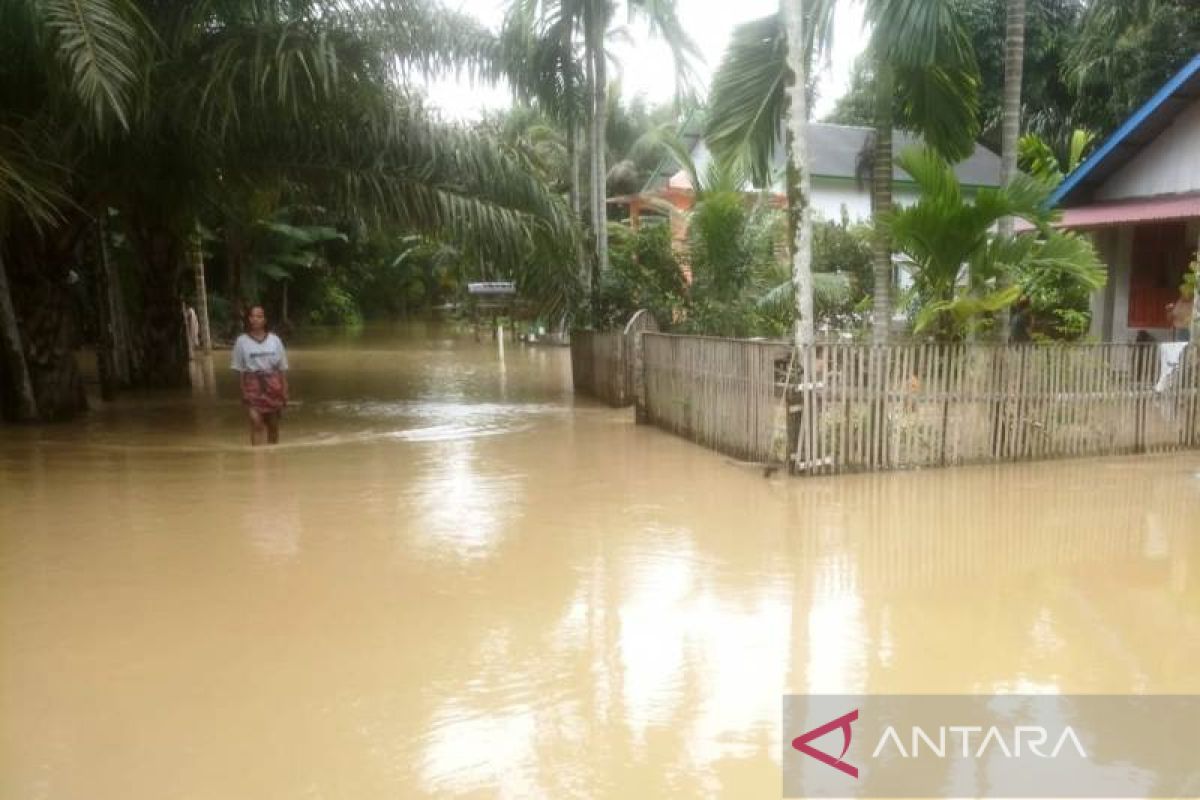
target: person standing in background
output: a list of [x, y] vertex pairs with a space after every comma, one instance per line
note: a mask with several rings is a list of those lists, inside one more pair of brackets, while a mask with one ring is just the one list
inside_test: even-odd
[[289, 389], [287, 377], [288, 365], [286, 351], [280, 338], [268, 330], [265, 311], [261, 305], [254, 305], [249, 309], [246, 320], [246, 332], [237, 337], [232, 354], [232, 369], [239, 372], [243, 403], [249, 413], [251, 446], [279, 443], [279, 419], [288, 402]]

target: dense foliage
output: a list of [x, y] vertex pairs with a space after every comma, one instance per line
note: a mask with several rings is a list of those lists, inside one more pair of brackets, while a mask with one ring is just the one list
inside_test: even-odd
[[[501, 270], [534, 288], [536, 303], [561, 308], [574, 293], [575, 273], [556, 267], [574, 252], [575, 227], [564, 201], [533, 174], [523, 156], [482, 133], [436, 121], [407, 88], [408, 76], [455, 67], [480, 77], [496, 76], [504, 66], [495, 37], [471, 18], [442, 8], [432, 0], [223, 0], [219, 2], [161, 2], [153, 0], [16, 0], [0, 5], [0, 97], [0, 259], [5, 275], [3, 314], [5, 409], [15, 416], [67, 417], [83, 405], [73, 351], [81, 327], [71, 290], [83, 262], [101, 263], [95, 307], [106, 315], [100, 331], [125, 331], [124, 342], [102, 342], [107, 374], [122, 382], [166, 387], [187, 381], [179, 299], [200, 251], [199, 231], [208, 231], [206, 248], [227, 280], [214, 280], [234, 314], [313, 269], [325, 242], [368, 232], [416, 233], [457, 244], [487, 273]], [[339, 279], [315, 288], [320, 317], [347, 318], [351, 302]], [[95, 257], [119, 238], [125, 258]]]
[[[960, 338], [992, 323], [991, 313], [1029, 297], [1042, 302], [1069, 302], [1072, 291], [1085, 295], [1105, 285], [1105, 272], [1089, 241], [1077, 235], [1052, 228], [1053, 212], [1046, 210], [1047, 186], [1022, 174], [1007, 187], [979, 189], [972, 200], [967, 198], [951, 166], [933, 151], [916, 149], [902, 153], [898, 162], [913, 178], [921, 192], [917, 202], [893, 212], [885, 221], [898, 249], [913, 265], [914, 286], [913, 301], [914, 330], [946, 340]], [[993, 233], [993, 228], [1003, 217], [1015, 217], [1027, 223], [1027, 229], [1007, 235]], [[1058, 322], [1071, 330], [1072, 321], [1064, 317]]]
[[686, 285], [672, 246], [670, 227], [665, 224], [647, 224], [634, 231], [626, 225], [614, 223], [610, 225], [611, 270], [601, 277], [595, 296], [594, 320], [600, 329], [620, 328], [638, 309], [648, 309], [662, 328], [667, 329], [687, 304]]
[[[1021, 168], [1035, 179], [965, 201], [940, 160], [965, 156], [977, 135], [997, 147], [1002, 112], [1015, 119], [1016, 99], [1004, 106], [1005, 0], [869, 0], [870, 43], [831, 119], [875, 129], [859, 165], [871, 182], [874, 228], [818, 220], [809, 230], [797, 165], [784, 176], [772, 175], [774, 149], [794, 143], [807, 121], [794, 111], [820, 87], [792, 92], [793, 74], [831, 45], [834, 0], [813, 0], [803, 24], [777, 13], [737, 27], [702, 112], [623, 99], [618, 83], [608, 81], [605, 45], [618, 14], [643, 21], [670, 44], [680, 66], [679, 100], [687, 98], [692, 45], [670, 0], [513, 0], [503, 30], [496, 32], [431, 0], [8, 0], [0, 12], [0, 410], [9, 418], [66, 418], [83, 408], [83, 391], [73, 352], [82, 341], [96, 346], [107, 396], [114, 386], [176, 386], [187, 379], [180, 303], [207, 304], [217, 338], [234, 335], [248, 303], [265, 303], [277, 324], [344, 324], [411, 314], [462, 301], [468, 280], [514, 280], [525, 311], [598, 326], [617, 325], [638, 307], [650, 308], [664, 327], [726, 335], [784, 335], [812, 293], [814, 321], [829, 332], [886, 334], [891, 320], [893, 251], [915, 264], [908, 309], [914, 329], [948, 338], [985, 331], [1018, 297], [1035, 319], [1034, 334], [1078, 338], [1087, 327], [1087, 296], [1097, 279], [1094, 255], [1084, 241], [1052, 233], [1037, 202], [1110, 130], [1195, 53], [1200, 36], [1200, 5], [1191, 0], [1026, 0]], [[411, 78], [448, 70], [485, 82], [506, 78], [518, 103], [471, 126], [446, 124], [427, 111]], [[620, 203], [605, 200], [660, 186], [677, 165], [689, 170], [695, 192], [691, 210], [634, 232]], [[912, 208], [891, 212], [892, 127], [917, 130], [937, 152], [905, 156], [925, 194]], [[715, 159], [707, 175], [697, 175], [681, 137], [664, 149], [663, 130], [705, 134]], [[1030, 222], [1025, 234], [992, 236], [989, 225], [1012, 214]], [[748, 189], [787, 178], [787, 206]]]

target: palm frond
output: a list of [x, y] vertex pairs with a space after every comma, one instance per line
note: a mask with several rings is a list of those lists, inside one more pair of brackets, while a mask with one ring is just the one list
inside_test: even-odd
[[136, 7], [130, 0], [43, 0], [39, 3], [45, 26], [49, 29], [55, 52], [75, 96], [95, 122], [98, 130], [104, 131], [114, 119], [121, 127], [128, 128], [134, 89], [139, 80], [143, 51], [141, 45], [147, 35]]
[[279, 127], [268, 136], [262, 135], [248, 159], [259, 167], [291, 175], [328, 193], [339, 207], [367, 212], [375, 218], [445, 238], [489, 255], [496, 263], [515, 264], [536, 244], [571, 247], [577, 234], [570, 213], [563, 202], [536, 178], [529, 164], [492, 140], [461, 128], [439, 124], [425, 117], [419, 107], [394, 96], [373, 108], [341, 109], [317, 120]]
[[924, 305], [917, 314], [914, 321], [914, 333], [921, 333], [933, 325], [944, 315], [950, 315], [959, 328], [965, 327], [974, 319], [1010, 307], [1020, 298], [1022, 289], [1018, 286], [1010, 286], [982, 295], [962, 294], [952, 299], [936, 301]]
[[[814, 307], [818, 309], [835, 309], [849, 303], [853, 295], [853, 283], [851, 277], [843, 273], [829, 272], [814, 272], [812, 276], [813, 297]], [[787, 317], [794, 313], [794, 284], [789, 276], [779, 275], [779, 280], [767, 288], [754, 299], [754, 305], [758, 310], [771, 315], [779, 315]]]
[[62, 189], [66, 176], [62, 168], [45, 160], [29, 145], [28, 141], [14, 130], [0, 126], [0, 234], [5, 229], [8, 216], [24, 216], [38, 230], [50, 227], [61, 220], [61, 208], [69, 204], [69, 198]]
[[773, 14], [735, 27], [725, 55], [713, 78], [705, 137], [710, 149], [717, 158], [741, 163], [756, 185], [762, 187], [769, 185], [775, 149], [780, 146], [780, 126], [786, 107], [786, 89], [790, 74], [786, 62], [786, 38], [779, 14]]
[[875, 57], [898, 67], [924, 67], [974, 64], [975, 60], [970, 40], [955, 0], [867, 0], [865, 18], [874, 26], [870, 46]]
[[973, 152], [980, 129], [978, 110], [980, 81], [977, 72], [971, 69], [925, 65], [921, 66], [897, 66], [895, 74], [901, 117], [907, 125], [919, 131], [926, 143], [950, 161], [955, 162], [967, 158]]
[[[782, 146], [781, 127], [787, 103], [786, 89], [793, 76], [787, 66], [787, 40], [781, 16], [775, 13], [737, 26], [733, 31], [729, 45], [713, 78], [705, 137], [710, 149], [719, 159], [735, 163], [760, 189], [769, 186], [773, 177], [771, 173], [775, 151]], [[834, 0], [811, 0], [807, 5], [803, 58], [809, 62], [828, 53], [832, 42]]]
[[415, 71], [425, 75], [453, 74], [483, 81], [494, 81], [504, 73], [500, 40], [494, 33], [469, 14], [451, 9], [436, 0], [365, 0], [349, 7], [356, 34], [389, 57], [403, 75]]
[[666, 123], [652, 127], [636, 139], [630, 149], [630, 158], [636, 161], [652, 157], [661, 153], [670, 158], [678, 168], [686, 172], [694, 191], [701, 192], [702, 180], [688, 146], [680, 136], [676, 125], [672, 123]]

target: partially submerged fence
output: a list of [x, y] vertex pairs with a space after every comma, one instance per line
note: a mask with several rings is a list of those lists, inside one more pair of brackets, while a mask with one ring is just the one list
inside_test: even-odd
[[633, 404], [639, 393], [643, 373], [641, 361], [642, 333], [659, 329], [653, 317], [644, 308], [633, 315], [622, 330], [601, 332], [591, 331], [572, 331], [571, 338], [572, 379], [575, 392], [595, 397], [614, 407], [621, 407]]
[[654, 333], [644, 320], [616, 333], [573, 333], [572, 362], [577, 387], [617, 406], [638, 403], [638, 418], [735, 457], [749, 461], [787, 463], [796, 473], [819, 474], [1111, 454], [1154, 452], [1200, 447], [1200, 354], [1198, 348], [1147, 344], [979, 345], [903, 344], [899, 345], [825, 344], [798, 350], [784, 343]]
[[[1180, 352], [1153, 344], [1097, 344], [996, 346], [913, 344], [884, 346], [832, 344], [797, 350], [780, 343], [646, 333], [644, 337], [644, 419], [684, 437], [742, 459], [766, 462], [788, 462], [792, 469], [805, 475], [1079, 456], [1151, 452], [1200, 447], [1200, 359], [1194, 346]], [[1164, 362], [1164, 355], [1174, 355], [1175, 366]]]
[[786, 447], [782, 394], [787, 368], [780, 369], [790, 358], [791, 348], [781, 343], [647, 333], [643, 336], [645, 420], [716, 450], [750, 461], [783, 461]]
[[572, 381], [576, 392], [596, 397], [614, 407], [627, 406], [632, 400], [628, 388], [624, 335], [620, 332], [572, 331], [571, 338]]
[[1153, 452], [1200, 446], [1200, 368], [1194, 347], [1186, 350], [1173, 370], [1162, 363], [1163, 352], [1154, 344], [976, 346], [972, 345], [820, 345], [801, 352], [789, 395], [795, 470], [809, 474], [1107, 454]]

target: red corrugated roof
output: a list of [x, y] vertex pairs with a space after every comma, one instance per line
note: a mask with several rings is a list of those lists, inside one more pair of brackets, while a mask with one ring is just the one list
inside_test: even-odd
[[1189, 194], [1164, 197], [1102, 203], [1074, 208], [1063, 209], [1062, 220], [1055, 226], [1076, 229], [1094, 228], [1126, 223], [1161, 221], [1195, 218], [1200, 218], [1200, 194]]

